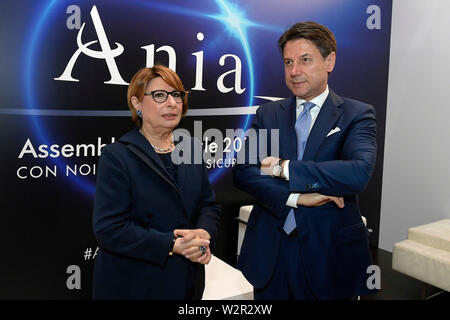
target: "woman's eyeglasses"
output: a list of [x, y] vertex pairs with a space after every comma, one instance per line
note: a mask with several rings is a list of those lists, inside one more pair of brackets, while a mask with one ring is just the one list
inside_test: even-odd
[[183, 102], [183, 100], [187, 92], [174, 90], [175, 91], [170, 92], [163, 90], [155, 90], [148, 93], [144, 93], [144, 95], [151, 95], [154, 101], [158, 103], [164, 103], [167, 99], [169, 94], [172, 95], [173, 99], [178, 103]]

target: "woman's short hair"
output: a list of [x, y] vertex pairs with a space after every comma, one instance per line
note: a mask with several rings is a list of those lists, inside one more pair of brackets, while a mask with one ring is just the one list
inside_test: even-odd
[[[185, 91], [182, 83], [178, 75], [173, 70], [161, 65], [156, 65], [151, 68], [143, 68], [136, 72], [136, 73], [132, 78], [129, 85], [127, 93], [127, 100], [129, 108], [132, 114], [132, 120], [136, 123], [138, 127], [142, 127], [142, 119], [138, 115], [130, 99], [134, 96], [141, 102], [143, 101], [144, 95], [151, 80], [155, 78], [159, 77], [170, 86], [179, 91]], [[183, 99], [182, 116], [186, 114], [188, 109], [187, 92]]]

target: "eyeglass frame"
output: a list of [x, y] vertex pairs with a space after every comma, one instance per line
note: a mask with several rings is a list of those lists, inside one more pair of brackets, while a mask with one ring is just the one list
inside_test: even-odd
[[[144, 97], [145, 96], [151, 95], [155, 103], [163, 103], [167, 101], [169, 94], [170, 94], [175, 101], [175, 102], [179, 103], [183, 103], [184, 102], [183, 100], [188, 92], [184, 91], [176, 90], [174, 90], [170, 92], [165, 90], [160, 89], [158, 90], [154, 90], [148, 93], [144, 93]], [[166, 98], [162, 101], [158, 101], [156, 100], [154, 94], [157, 92], [163, 92], [166, 94]], [[175, 97], [172, 95], [175, 93], [180, 93], [181, 101], [177, 101]]]

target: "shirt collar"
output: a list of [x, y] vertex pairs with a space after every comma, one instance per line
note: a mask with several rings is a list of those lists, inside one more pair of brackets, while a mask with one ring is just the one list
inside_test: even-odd
[[[311, 100], [309, 101], [313, 103], [318, 107], [321, 108], [327, 98], [329, 91], [328, 84], [325, 90], [325, 91]], [[299, 107], [303, 107], [302, 104], [307, 101], [296, 96], [296, 103], [297, 108]]]

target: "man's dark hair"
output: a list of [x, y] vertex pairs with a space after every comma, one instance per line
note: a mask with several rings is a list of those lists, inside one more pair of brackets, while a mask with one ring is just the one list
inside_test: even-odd
[[336, 42], [335, 38], [333, 34], [329, 29], [322, 25], [315, 22], [308, 21], [306, 22], [299, 22], [292, 26], [289, 30], [285, 31], [278, 41], [278, 45], [283, 55], [285, 44], [289, 41], [299, 39], [306, 39], [312, 41], [317, 47], [321, 54], [324, 59], [332, 52], [336, 52]]

